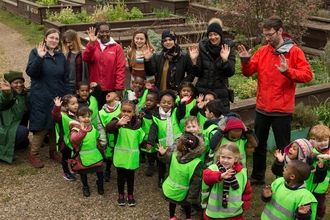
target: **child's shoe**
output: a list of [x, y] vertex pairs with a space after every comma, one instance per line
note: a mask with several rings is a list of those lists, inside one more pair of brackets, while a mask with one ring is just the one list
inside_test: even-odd
[[[193, 208], [191, 208], [191, 216], [192, 216], [196, 215], [197, 211]], [[185, 211], [183, 207], [181, 205], [180, 210], [181, 212], [185, 213]]]
[[104, 193], [103, 181], [99, 181], [101, 182], [99, 183], [98, 179], [96, 182], [97, 186], [98, 192], [99, 195], [103, 195]]
[[119, 194], [118, 199], [117, 201], [119, 206], [124, 206], [125, 204], [124, 194]]
[[89, 187], [87, 186], [85, 186], [81, 189], [83, 190], [83, 194], [85, 197], [89, 197], [90, 195]]
[[128, 203], [128, 206], [133, 207], [131, 206], [135, 206], [135, 201], [133, 195], [128, 195], [127, 199]]
[[111, 181], [110, 180], [110, 171], [104, 171], [104, 180], [107, 182]]
[[171, 220], [177, 220], [176, 216], [175, 216], [171, 218], [169, 219]]
[[63, 178], [69, 181], [74, 181], [75, 179], [75, 177], [69, 172], [65, 173], [62, 174]]
[[160, 178], [158, 182], [158, 187], [161, 188], [162, 188], [162, 183], [163, 185], [164, 179], [162, 178]]
[[155, 168], [153, 165], [149, 165], [146, 172], [146, 176], [152, 176], [154, 172]]

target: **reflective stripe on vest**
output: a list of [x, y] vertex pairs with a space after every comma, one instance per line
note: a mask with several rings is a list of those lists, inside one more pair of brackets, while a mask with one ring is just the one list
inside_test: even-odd
[[[148, 119], [144, 117], [143, 119], [142, 117], [142, 128], [146, 135], [145, 136], [144, 140], [148, 141], [148, 135], [150, 131], [150, 128], [152, 123], [152, 119]], [[141, 148], [140, 150], [145, 152], [152, 153], [157, 152], [157, 143], [154, 143], [153, 148], [149, 149], [151, 150], [146, 150], [145, 148]]]

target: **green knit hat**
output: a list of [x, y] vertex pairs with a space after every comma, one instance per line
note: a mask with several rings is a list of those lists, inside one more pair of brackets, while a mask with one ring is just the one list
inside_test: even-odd
[[5, 73], [4, 76], [5, 80], [9, 82], [10, 83], [17, 79], [21, 79], [24, 83], [25, 81], [25, 80], [23, 76], [23, 73], [22, 72], [12, 71], [10, 69], [9, 73]]

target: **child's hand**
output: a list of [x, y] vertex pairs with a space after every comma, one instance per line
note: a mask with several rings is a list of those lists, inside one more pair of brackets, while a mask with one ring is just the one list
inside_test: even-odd
[[278, 161], [282, 163], [284, 160], [284, 154], [282, 154], [281, 150], [277, 149], [274, 154], [274, 155], [277, 159]]
[[153, 146], [149, 144], [146, 144], [146, 150], [149, 150], [153, 148]]
[[80, 123], [81, 130], [82, 130], [86, 131], [88, 126], [88, 124], [83, 122]]
[[204, 95], [203, 94], [199, 94], [199, 95], [196, 100], [197, 103], [199, 103], [203, 101], [204, 97]]
[[117, 123], [117, 125], [122, 126], [122, 125], [126, 125], [130, 120], [131, 119], [127, 116], [123, 116]]
[[164, 147], [160, 144], [158, 144], [158, 146], [157, 151], [161, 154], [159, 155], [163, 155], [167, 152], [168, 148], [167, 146], [164, 150]]
[[263, 195], [266, 199], [267, 198], [271, 197], [274, 193], [273, 191], [272, 193], [272, 188], [269, 184], [267, 187], [266, 185], [264, 189], [263, 190]]
[[180, 101], [181, 104], [186, 102], [187, 101], [192, 97], [190, 96], [184, 96]]
[[146, 115], [145, 112], [142, 111], [140, 112], [138, 117], [141, 119]]
[[95, 82], [91, 82], [90, 84], [90, 88], [94, 88], [97, 87], [98, 84]]
[[203, 101], [200, 102], [196, 105], [201, 109], [205, 106], [205, 102]]
[[310, 205], [303, 205], [303, 204], [299, 206], [298, 209], [298, 213], [301, 214], [307, 214], [308, 213], [310, 209]]
[[232, 169], [228, 169], [227, 171], [221, 174], [221, 178], [223, 179], [227, 179], [232, 177], [234, 175], [235, 171]]
[[143, 81], [145, 82], [145, 88], [147, 88], [149, 90], [153, 89], [152, 88], [152, 84], [147, 80]]
[[11, 88], [10, 83], [3, 78], [3, 82], [0, 82], [0, 90], [4, 91], [5, 93], [10, 94], [11, 90]]
[[61, 98], [57, 96], [57, 97], [54, 98], [54, 102], [55, 106], [61, 106], [62, 104]]
[[320, 158], [319, 157], [319, 162], [316, 162], [318, 167], [321, 169], [324, 167], [324, 164], [322, 159]]
[[322, 155], [317, 155], [318, 160], [319, 159], [323, 159], [330, 160], [330, 154], [320, 154]]

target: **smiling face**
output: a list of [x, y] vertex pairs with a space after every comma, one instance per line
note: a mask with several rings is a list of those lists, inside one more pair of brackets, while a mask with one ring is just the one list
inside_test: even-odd
[[170, 95], [164, 95], [161, 99], [159, 104], [162, 108], [166, 114], [174, 105], [174, 101], [172, 96]]
[[235, 156], [233, 152], [227, 149], [221, 149], [219, 156], [220, 160], [220, 164], [227, 169], [232, 168], [235, 162], [239, 161], [238, 160], [237, 156]]
[[17, 79], [13, 81], [10, 84], [11, 88], [16, 92], [18, 93], [22, 93], [24, 89], [25, 88], [24, 83], [22, 79]]
[[98, 34], [98, 38], [99, 38], [102, 44], [108, 43], [110, 40], [110, 29], [108, 25], [101, 25], [99, 28]]
[[193, 121], [190, 122], [185, 125], [185, 131], [187, 132], [191, 132], [193, 135], [198, 136], [199, 131], [201, 130], [201, 126], [198, 125], [197, 122]]
[[189, 97], [190, 95], [190, 98], [193, 94], [193, 92], [191, 88], [189, 87], [183, 87], [180, 92], [180, 95], [183, 97], [188, 96]]
[[208, 38], [212, 45], [219, 45], [221, 41], [221, 36], [216, 32], [210, 32], [208, 36]]
[[81, 123], [86, 124], [84, 125], [90, 124], [91, 120], [91, 115], [89, 114], [85, 114], [87, 115], [78, 116], [77, 119], [78, 122]]
[[143, 33], [139, 33], [135, 35], [134, 40], [135, 45], [137, 49], [141, 49], [146, 43], [146, 38], [144, 34]]
[[90, 93], [90, 89], [89, 86], [85, 85], [81, 85], [79, 89], [76, 92], [83, 101], [86, 101], [88, 98]]
[[298, 154], [299, 148], [298, 144], [294, 143], [293, 143], [290, 148], [289, 151], [288, 156], [290, 160], [294, 160], [298, 159]]
[[65, 39], [65, 43], [69, 50], [74, 50], [74, 46], [75, 46], [73, 41], [68, 39]]
[[52, 33], [48, 35], [45, 38], [45, 43], [48, 49], [54, 50], [57, 46], [58, 46], [60, 38], [58, 33]]
[[205, 94], [204, 101], [205, 105], [210, 101], [215, 99], [213, 95], [211, 94], [207, 94], [206, 96]]
[[170, 49], [173, 47], [174, 47], [175, 43], [176, 42], [169, 37], [165, 37], [167, 38], [163, 39], [163, 46], [167, 49], [169, 50]]

